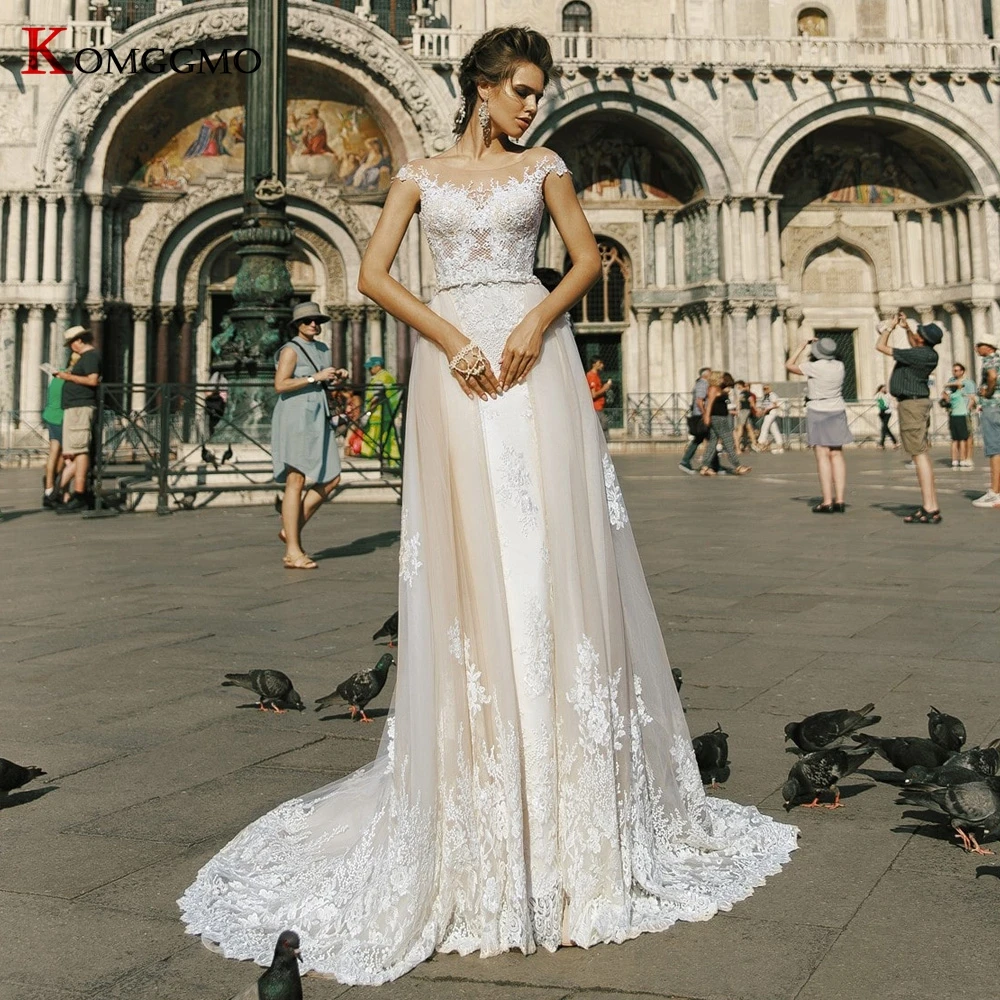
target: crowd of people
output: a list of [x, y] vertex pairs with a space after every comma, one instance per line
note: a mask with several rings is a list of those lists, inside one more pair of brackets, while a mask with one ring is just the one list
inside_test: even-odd
[[[930, 451], [930, 426], [933, 373], [940, 363], [937, 351], [945, 333], [937, 323], [912, 325], [901, 310], [892, 320], [881, 323], [875, 349], [896, 362], [889, 383], [879, 386], [876, 398], [880, 427], [878, 447], [884, 450], [887, 438], [896, 450], [902, 445], [916, 474], [921, 494], [921, 506], [902, 519], [909, 524], [938, 524], [942, 521]], [[759, 397], [747, 382], [708, 367], [701, 369], [694, 386], [687, 420], [690, 439], [678, 466], [684, 473], [745, 475], [751, 471], [739, 458], [746, 450], [784, 452], [780, 421], [784, 400], [766, 383]], [[788, 373], [806, 378], [806, 412], [807, 444], [814, 452], [821, 493], [820, 502], [811, 509], [818, 514], [845, 513], [847, 473], [843, 447], [854, 442], [843, 394], [845, 367], [834, 338], [807, 338], [785, 362]], [[975, 507], [1000, 509], [1000, 396], [996, 394], [1000, 356], [994, 343], [982, 340], [974, 346], [983, 368], [979, 386], [969, 377], [965, 365], [957, 361], [937, 403], [948, 411], [952, 469], [972, 469], [973, 415], [978, 413], [985, 455], [990, 466], [989, 490], [972, 502]], [[904, 332], [908, 347], [894, 347], [889, 343], [896, 329]], [[898, 420], [899, 440], [890, 427], [894, 407]], [[695, 466], [696, 455], [704, 445], [700, 465]]]

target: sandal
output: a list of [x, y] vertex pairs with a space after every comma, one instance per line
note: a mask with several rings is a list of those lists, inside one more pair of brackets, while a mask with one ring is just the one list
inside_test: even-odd
[[914, 523], [927, 524], [939, 524], [942, 519], [940, 509], [932, 511], [928, 511], [921, 507], [911, 514], [903, 518], [903, 522], [910, 524]]
[[707, 466], [705, 466], [699, 469], [699, 474], [703, 476], [716, 476], [717, 474], [714, 470]]
[[827, 503], [820, 503], [812, 508], [812, 513], [823, 514], [830, 514], [838, 512], [837, 509], [837, 505], [833, 503], [825, 504]]
[[752, 467], [743, 465], [739, 465], [733, 472], [732, 475], [742, 476], [748, 474], [752, 471]]
[[298, 557], [284, 556], [282, 560], [284, 568], [289, 569], [313, 570], [318, 568], [318, 565], [308, 554], [304, 554]]

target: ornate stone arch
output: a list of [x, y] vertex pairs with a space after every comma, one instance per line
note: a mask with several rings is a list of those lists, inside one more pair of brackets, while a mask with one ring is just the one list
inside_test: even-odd
[[[447, 110], [442, 107], [417, 62], [387, 34], [369, 22], [333, 7], [297, 0], [289, 1], [289, 51], [317, 46], [363, 68], [366, 73], [390, 91], [416, 127], [426, 154], [443, 149], [452, 142]], [[93, 74], [85, 76], [77, 86], [69, 89], [45, 128], [34, 165], [39, 183], [72, 186], [80, 160], [91, 145], [94, 129], [117, 96], [130, 103], [157, 85], [160, 74]], [[168, 52], [183, 48], [196, 48], [247, 35], [247, 8], [225, 0], [204, 0], [142, 22], [119, 42], [118, 49], [161, 50]]]
[[825, 93], [795, 106], [769, 129], [759, 141], [748, 159], [745, 173], [747, 186], [759, 194], [769, 193], [775, 172], [794, 145], [811, 132], [844, 119], [868, 117], [875, 123], [880, 120], [890, 120], [930, 134], [954, 151], [956, 164], [965, 171], [970, 187], [975, 193], [991, 196], [1000, 192], [1000, 147], [989, 133], [952, 105], [922, 93], [917, 103], [911, 103], [886, 95], [873, 97], [869, 89], [857, 83], [838, 90], [836, 103]]
[[819, 230], [805, 227], [792, 230], [786, 239], [785, 252], [785, 266], [789, 288], [796, 296], [802, 292], [802, 279], [806, 264], [817, 251], [827, 246], [842, 246], [858, 254], [872, 267], [875, 277], [876, 291], [888, 289], [893, 286], [888, 230], [859, 229], [846, 225], [839, 217], [834, 227]]

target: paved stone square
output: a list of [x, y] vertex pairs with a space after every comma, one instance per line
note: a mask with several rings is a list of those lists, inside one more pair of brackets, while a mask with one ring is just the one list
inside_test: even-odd
[[[219, 686], [225, 671], [274, 666], [290, 672], [308, 704], [379, 655], [370, 635], [395, 606], [398, 506], [346, 504], [320, 512], [306, 539], [321, 565], [314, 573], [283, 571], [276, 516], [267, 508], [233, 509], [88, 520], [40, 511], [37, 471], [0, 471], [3, 571], [0, 587], [0, 680], [4, 718], [0, 755], [49, 772], [0, 810], [0, 1000], [227, 1000], [254, 982], [260, 969], [218, 957], [182, 932], [175, 901], [201, 864], [246, 823], [283, 800], [349, 772], [373, 756], [381, 728], [310, 713], [277, 716], [248, 709], [246, 692]], [[967, 502], [984, 488], [985, 472], [940, 471], [944, 524], [907, 527], [898, 516], [919, 502], [914, 480], [897, 453], [851, 452], [848, 514], [821, 518], [810, 513], [817, 486], [809, 454], [753, 455], [754, 473], [746, 479], [691, 479], [676, 470], [676, 454], [618, 456], [619, 474], [672, 661], [684, 671], [683, 698], [693, 734], [722, 724], [730, 736], [733, 775], [722, 794], [782, 816], [779, 789], [794, 758], [783, 751], [782, 726], [815, 710], [876, 703], [882, 734], [924, 735], [929, 704], [964, 718], [973, 743], [1000, 735], [997, 651], [1000, 640], [1000, 512], [976, 510]], [[790, 866], [730, 913], [616, 946], [494, 958], [438, 956], [387, 987], [349, 989], [328, 980], [307, 979], [305, 997], [549, 1000], [641, 996], [718, 1000], [935, 1000], [995, 996], [1000, 860], [966, 855], [947, 834], [894, 803], [894, 788], [871, 779], [888, 767], [875, 761], [844, 785], [844, 810], [794, 810], [803, 838]]]

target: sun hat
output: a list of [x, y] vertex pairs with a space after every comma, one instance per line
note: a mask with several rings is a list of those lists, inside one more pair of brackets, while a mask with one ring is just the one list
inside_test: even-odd
[[379, 356], [371, 356], [365, 361], [364, 366], [365, 369], [370, 369], [376, 366], [385, 367], [384, 357]]
[[811, 356], [816, 360], [835, 359], [837, 351], [837, 343], [833, 338], [827, 337], [823, 337], [813, 343], [811, 349]]
[[326, 315], [316, 302], [309, 301], [295, 305], [289, 325], [292, 327], [296, 327], [301, 323], [309, 319], [316, 319], [322, 324], [330, 321], [330, 316]]
[[941, 343], [944, 338], [944, 334], [940, 326], [936, 323], [929, 323], [917, 325], [917, 332], [928, 345], [935, 346]]
[[77, 325], [66, 330], [63, 335], [64, 345], [68, 346], [81, 335], [89, 332], [85, 326]]

